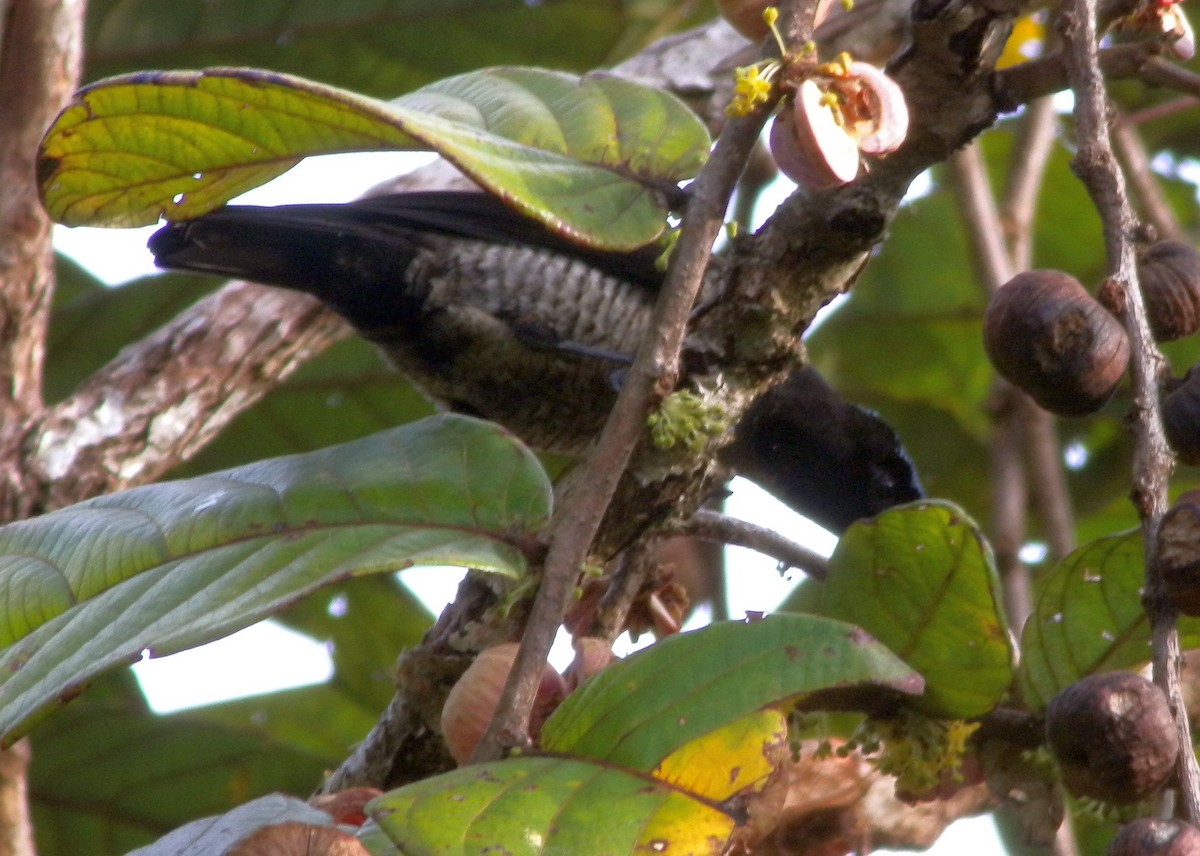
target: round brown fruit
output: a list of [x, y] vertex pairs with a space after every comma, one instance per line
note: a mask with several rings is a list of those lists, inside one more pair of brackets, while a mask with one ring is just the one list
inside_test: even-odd
[[1175, 381], [1173, 386], [1161, 397], [1161, 416], [1167, 441], [1181, 462], [1190, 465], [1200, 465], [1200, 362], [1192, 367], [1181, 381]]
[[1200, 490], [1192, 490], [1181, 494], [1163, 517], [1158, 532], [1156, 559], [1161, 576], [1171, 602], [1180, 613], [1192, 616], [1200, 615]]
[[1047, 708], [1046, 729], [1049, 747], [1060, 765], [1064, 786], [1075, 796], [1088, 797], [1116, 804], [1135, 803], [1157, 792], [1171, 778], [1179, 749], [1179, 739], [1165, 694], [1154, 684], [1130, 672], [1112, 672], [1084, 678], [1058, 693]]
[[[480, 653], [451, 689], [442, 711], [441, 726], [443, 736], [452, 757], [461, 765], [467, 763], [497, 708], [500, 697], [513, 666], [519, 647], [518, 643], [506, 643], [486, 649]], [[530, 728], [531, 736], [536, 736], [545, 720], [566, 694], [566, 687], [562, 677], [547, 664], [544, 668], [542, 678], [537, 693]]]
[[1147, 818], [1142, 818], [1124, 825], [1110, 844], [1106, 856], [1195, 856], [1200, 853], [1200, 830], [1182, 821]]
[[1129, 360], [1129, 342], [1120, 324], [1071, 276], [1057, 271], [1037, 270], [1020, 273], [994, 293], [984, 316], [984, 345], [990, 360], [1001, 375], [1031, 396], [1043, 408], [1061, 416], [1079, 417], [1093, 413], [1107, 402], [1122, 379]]
[[1200, 251], [1189, 244], [1177, 241], [1166, 240], [1155, 243], [1141, 253], [1138, 260], [1139, 277], [1153, 334], [1157, 341], [1170, 341], [1190, 335], [1200, 330]]

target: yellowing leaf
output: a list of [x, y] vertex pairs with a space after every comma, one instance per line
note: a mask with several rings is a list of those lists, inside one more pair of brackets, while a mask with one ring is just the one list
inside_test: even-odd
[[512, 856], [541, 856], [545, 853], [569, 853], [573, 856], [632, 856], [636, 854], [715, 855], [724, 852], [736, 826], [734, 818], [711, 805], [653, 779], [589, 761], [552, 757], [520, 757], [494, 763], [467, 767], [392, 791], [367, 804], [367, 812], [403, 853], [424, 856], [436, 854], [503, 853]]
[[44, 205], [53, 218], [68, 225], [129, 226], [192, 219], [217, 208], [235, 196], [282, 173], [306, 156], [336, 152], [419, 149], [439, 152], [479, 184], [556, 231], [582, 243], [629, 250], [652, 242], [664, 229], [668, 207], [663, 189], [695, 175], [707, 157], [710, 141], [706, 128], [684, 103], [671, 94], [613, 76], [578, 76], [532, 68], [502, 67], [481, 70], [439, 81], [386, 104], [300, 78], [254, 69], [213, 69], [196, 72], [149, 72], [108, 79], [82, 89], [48, 130], [38, 155], [38, 179]]
[[718, 803], [749, 788], [759, 791], [773, 771], [786, 747], [787, 728], [785, 718], [779, 710], [768, 709], [750, 714], [680, 747], [663, 760], [653, 771], [653, 776], [699, 796]]

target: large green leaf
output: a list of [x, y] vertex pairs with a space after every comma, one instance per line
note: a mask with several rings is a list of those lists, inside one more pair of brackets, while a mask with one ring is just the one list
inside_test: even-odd
[[911, 703], [934, 717], [971, 718], [991, 711], [1012, 680], [1012, 652], [991, 550], [977, 526], [958, 507], [942, 502], [920, 502], [890, 510], [874, 518], [855, 523], [846, 531], [830, 559], [826, 582], [805, 584], [805, 604], [829, 616], [854, 623], [867, 630], [919, 672], [926, 682], [925, 694]]
[[39, 152], [39, 180], [45, 206], [54, 218], [69, 225], [131, 226], [197, 217], [289, 169], [307, 155], [346, 151], [429, 149], [439, 152], [479, 183], [564, 235], [592, 244], [629, 249], [651, 242], [664, 229], [666, 209], [657, 190], [693, 176], [707, 157], [709, 136], [696, 115], [671, 94], [603, 74], [580, 77], [537, 69], [509, 67], [482, 70], [439, 81], [388, 104], [299, 78], [253, 69], [213, 69], [201, 72], [148, 72], [105, 80], [81, 90], [48, 131]]
[[336, 3], [244, 2], [240, 0], [94, 0], [88, 3], [84, 80], [151, 68], [199, 68], [217, 66], [260, 66], [309, 77], [379, 97], [393, 97], [437, 78], [484, 66], [535, 63], [548, 67], [584, 71], [611, 64], [671, 30], [693, 25], [713, 15], [712, 4], [695, 0], [557, 0], [548, 4], [507, 0], [342, 0]]
[[569, 696], [544, 725], [540, 741], [543, 751], [588, 757], [646, 772], [654, 770], [665, 758], [680, 747], [765, 706], [821, 690], [860, 685], [878, 685], [910, 693], [921, 692], [921, 679], [884, 647], [856, 627], [816, 616], [774, 615], [760, 621], [718, 623], [697, 631], [670, 637], [611, 666]]
[[69, 696], [98, 671], [137, 658], [144, 649], [158, 656], [215, 639], [258, 620], [323, 585], [350, 576], [396, 570], [413, 564], [460, 565], [512, 575], [522, 574], [525, 559], [516, 544], [539, 530], [549, 513], [550, 485], [532, 453], [495, 425], [463, 417], [437, 417], [327, 450], [264, 462], [192, 480], [148, 486], [100, 498], [0, 529], [2, 634], [9, 647], [0, 654], [0, 732], [9, 735], [54, 699]]
[[527, 757], [468, 767], [390, 792], [368, 804], [368, 812], [403, 853], [424, 856], [494, 852], [518, 856], [540, 856], [544, 853], [567, 853], [577, 856], [628, 856], [653, 853], [723, 854], [735, 827], [735, 818], [713, 806], [657, 780], [598, 763], [556, 757]]
[[[1044, 575], [1036, 588], [1034, 610], [1026, 624], [1021, 639], [1020, 684], [1027, 706], [1042, 710], [1060, 690], [1089, 674], [1138, 666], [1150, 660], [1150, 629], [1141, 601], [1144, 570], [1143, 542], [1139, 530], [1100, 538], [1072, 552]], [[1185, 648], [1200, 647], [1200, 619], [1182, 618], [1179, 625]]]

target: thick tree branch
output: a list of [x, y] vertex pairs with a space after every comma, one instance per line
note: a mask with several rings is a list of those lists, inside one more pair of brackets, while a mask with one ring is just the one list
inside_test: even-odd
[[241, 282], [229, 286], [201, 301], [154, 334], [129, 347], [87, 381], [76, 393], [29, 423], [18, 441], [28, 466], [20, 492], [5, 497], [8, 515], [28, 516], [91, 496], [152, 481], [205, 445], [238, 414], [276, 386], [297, 367], [349, 331], [345, 323], [313, 298]]
[[[53, 257], [50, 221], [41, 208], [36, 187], [35, 155], [40, 135], [77, 86], [82, 57], [84, 3], [80, 0], [26, 0], [0, 4], [0, 134], [0, 450], [13, 446], [23, 432], [25, 419], [38, 414], [42, 405], [41, 387], [47, 322], [53, 290]], [[0, 855], [33, 856], [34, 850], [26, 784], [30, 745], [23, 739], [0, 756]], [[18, 456], [0, 456], [0, 496], [22, 481]]]
[[9, 411], [1, 421], [8, 431], [19, 422], [19, 414], [35, 414], [41, 405], [41, 373], [45, 347], [45, 331], [53, 285], [53, 256], [50, 241], [51, 222], [40, 206], [35, 180], [35, 156], [41, 135], [76, 87], [81, 64], [84, 2], [32, 1], [0, 5], [4, 15], [0, 45], [0, 116], [4, 117], [0, 132], [0, 407]]
[[[1133, 397], [1131, 422], [1134, 438], [1132, 498], [1141, 518], [1146, 560], [1145, 604], [1151, 624], [1154, 679], [1169, 696], [1182, 746], [1192, 745], [1181, 688], [1180, 671], [1182, 661], [1175, 612], [1164, 592], [1156, 561], [1158, 528], [1167, 506], [1167, 482], [1174, 462], [1164, 437], [1159, 410], [1157, 381], [1163, 360], [1152, 339], [1138, 277], [1135, 252], [1136, 222], [1125, 191], [1124, 178], [1113, 153], [1108, 126], [1108, 100], [1096, 48], [1097, 42], [1095, 0], [1068, 0], [1060, 21], [1068, 73], [1075, 95], [1078, 152], [1071, 162], [1101, 215], [1110, 283], [1123, 295], [1126, 330], [1130, 340]], [[1191, 823], [1200, 823], [1200, 772], [1194, 752], [1180, 752], [1178, 771], [1185, 812]]]

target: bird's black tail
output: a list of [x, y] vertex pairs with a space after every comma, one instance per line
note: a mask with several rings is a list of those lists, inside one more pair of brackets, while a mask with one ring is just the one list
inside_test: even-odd
[[343, 205], [296, 205], [275, 207], [234, 206], [220, 209], [192, 221], [170, 224], [153, 235], [148, 245], [159, 267], [214, 274], [274, 285], [312, 294], [329, 304], [361, 330], [401, 324], [418, 309], [425, 295], [407, 279], [406, 272], [418, 248], [414, 232], [364, 216], [362, 211]]

